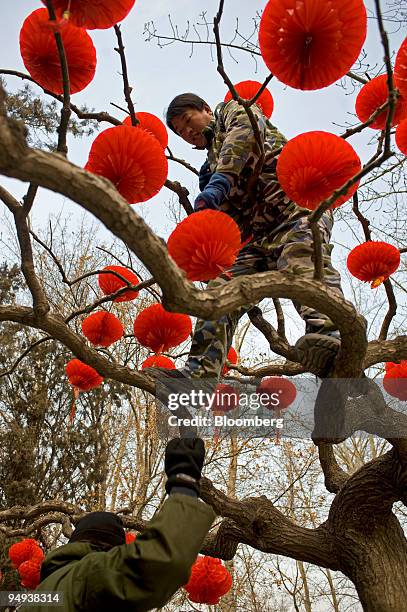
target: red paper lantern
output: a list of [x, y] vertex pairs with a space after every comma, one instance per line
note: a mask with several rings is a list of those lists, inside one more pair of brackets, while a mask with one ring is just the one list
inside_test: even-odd
[[397, 128], [395, 137], [397, 146], [403, 155], [407, 155], [407, 118], [400, 122]]
[[167, 369], [176, 369], [175, 363], [170, 359], [164, 356], [160, 355], [154, 355], [147, 358], [142, 364], [141, 369], [143, 370], [146, 368], [157, 367]]
[[164, 184], [168, 171], [168, 163], [162, 147], [155, 137], [144, 130], [135, 130], [123, 125], [104, 130], [97, 136], [92, 145], [85, 170], [104, 177], [110, 180], [119, 192], [130, 204], [146, 201], [158, 193]]
[[155, 352], [159, 353], [167, 351], [171, 348], [177, 346], [186, 340], [189, 336], [192, 330], [192, 323], [191, 319], [188, 315], [169, 312], [165, 310], [161, 304], [155, 304], [144, 309], [136, 318], [134, 322], [134, 334], [139, 343]]
[[[289, 379], [277, 376], [272, 376], [263, 379], [256, 390], [259, 395], [264, 395], [261, 401], [262, 405], [271, 410], [276, 410], [278, 411], [287, 409], [295, 400], [297, 393], [295, 384], [290, 381]], [[264, 397], [268, 395], [268, 399]]]
[[[238, 361], [238, 355], [236, 351], [233, 347], [230, 347], [229, 351], [228, 352], [226, 360], [232, 365], [236, 365]], [[222, 375], [224, 375], [229, 372], [230, 369], [229, 369], [227, 365], [224, 365], [222, 371]]]
[[388, 371], [386, 373], [383, 380], [383, 386], [387, 393], [403, 401], [407, 401], [407, 361], [403, 361], [399, 364], [395, 364], [395, 366]]
[[367, 19], [365, 7], [362, 0], [270, 0], [264, 9], [260, 24], [259, 35], [260, 48], [263, 59], [270, 70], [280, 81], [296, 89], [313, 90], [325, 87], [335, 82], [347, 73], [358, 57], [365, 39]]
[[[234, 85], [236, 91], [240, 97], [246, 100], [252, 99], [257, 93], [263, 84], [256, 81], [247, 80]], [[274, 102], [270, 91], [266, 88], [258, 98], [255, 103], [260, 107], [265, 117], [270, 118], [274, 108]], [[224, 99], [224, 103], [232, 100], [232, 95], [229, 90]]]
[[407, 37], [403, 42], [397, 54], [395, 63], [394, 74], [394, 79], [395, 85], [404, 96], [407, 96]]
[[[68, 12], [67, 16], [73, 24], [79, 27], [89, 29], [106, 29], [111, 27], [124, 19], [135, 4], [135, 0], [52, 0], [53, 8], [61, 14]], [[46, 0], [41, 1], [46, 5]]]
[[[372, 114], [383, 104], [387, 101], [388, 97], [387, 75], [384, 74], [372, 79], [362, 87], [356, 99], [355, 111], [361, 123], [367, 121]], [[407, 115], [407, 105], [405, 99], [400, 95], [397, 101], [392, 119], [391, 126], [397, 125]], [[382, 130], [385, 129], [388, 111], [388, 109], [386, 109], [376, 117], [376, 119], [368, 127]]]
[[118, 318], [111, 313], [104, 311], [100, 311], [91, 314], [82, 321], [82, 331], [86, 338], [93, 344], [97, 346], [107, 347], [122, 338], [124, 331], [123, 326]]
[[129, 544], [135, 541], [137, 536], [129, 532], [128, 531], [125, 535], [126, 544]]
[[188, 279], [192, 281], [213, 279], [232, 266], [241, 247], [241, 236], [239, 228], [235, 221], [228, 215], [220, 211], [204, 210], [189, 216], [179, 223], [168, 239], [168, 250], [170, 255], [181, 269], [185, 271]]
[[147, 112], [137, 112], [136, 116], [139, 122], [136, 126], [132, 126], [130, 115], [123, 121], [124, 125], [132, 127], [141, 128], [145, 130], [155, 137], [160, 143], [164, 150], [168, 144], [168, 133], [166, 128], [163, 122], [159, 118], [152, 114]]
[[214, 399], [211, 405], [211, 409], [214, 414], [220, 414], [234, 410], [239, 405], [239, 401], [240, 395], [233, 386], [226, 384], [218, 384], [215, 389], [214, 395]]
[[385, 365], [385, 369], [386, 373], [388, 372], [399, 364], [394, 362], [386, 362]]
[[86, 391], [97, 387], [101, 385], [103, 381], [103, 377], [98, 374], [98, 372], [91, 367], [77, 359], [71, 359], [65, 367], [66, 374], [71, 385], [82, 391]]
[[[63, 84], [60, 61], [54, 34], [49, 25], [49, 18], [47, 9], [38, 9], [30, 14], [25, 20], [20, 33], [20, 51], [24, 64], [32, 78], [45, 89], [57, 94], [63, 94]], [[68, 65], [71, 95], [81, 91], [92, 81], [96, 68], [96, 50], [90, 37], [85, 30], [68, 23], [60, 31]]]
[[400, 263], [400, 251], [395, 247], [387, 243], [378, 241], [368, 241], [357, 246], [349, 253], [347, 261], [347, 266], [350, 273], [355, 277], [362, 281], [371, 283], [371, 288], [376, 288], [392, 274], [396, 271]]
[[[105, 295], [109, 295], [128, 285], [126, 282], [114, 274], [108, 274], [104, 273], [98, 275], [98, 283], [100, 288]], [[103, 270], [109, 270], [117, 273], [129, 281], [128, 282], [135, 286], [139, 284], [139, 280], [135, 273], [128, 269], [122, 266], [117, 266], [113, 265], [104, 267]], [[129, 290], [124, 292], [113, 300], [113, 302], [124, 302], [133, 300], [139, 295], [139, 291]]]
[[31, 559], [37, 559], [41, 563], [44, 557], [44, 554], [37, 541], [30, 538], [26, 538], [21, 541], [11, 545], [8, 552], [9, 558], [14, 568], [18, 569], [22, 563]]
[[[333, 134], [321, 131], [315, 131], [301, 134], [292, 139], [284, 146], [277, 163], [277, 175], [282, 188], [289, 197], [300, 206], [313, 210], [318, 207], [321, 202], [330, 197], [333, 193], [361, 170], [361, 163], [358, 156], [350, 144], [343, 139]], [[345, 195], [339, 197], [331, 208], [336, 208], [351, 198], [357, 189], [359, 181], [348, 189]]]
[[188, 594], [188, 597], [191, 602], [212, 605], [217, 605], [221, 597], [230, 591], [232, 584], [232, 577], [219, 559], [200, 555], [193, 565], [190, 578], [188, 582], [184, 587]]
[[40, 582], [41, 561], [37, 559], [31, 559], [24, 562], [19, 566], [18, 570], [20, 577], [22, 586], [29, 589], [36, 589]]

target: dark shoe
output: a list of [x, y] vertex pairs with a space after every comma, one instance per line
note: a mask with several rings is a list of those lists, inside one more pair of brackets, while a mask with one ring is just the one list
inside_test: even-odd
[[327, 377], [331, 371], [334, 365], [336, 357], [339, 351], [341, 344], [340, 340], [335, 337], [327, 335], [315, 333], [309, 333], [300, 338], [297, 342], [295, 346], [300, 363], [309, 371], [321, 378]]

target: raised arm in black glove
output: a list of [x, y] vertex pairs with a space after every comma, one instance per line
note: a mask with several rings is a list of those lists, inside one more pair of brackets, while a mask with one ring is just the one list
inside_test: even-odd
[[196, 492], [198, 496], [200, 492], [199, 481], [201, 477], [201, 471], [203, 466], [205, 455], [205, 449], [203, 440], [199, 438], [173, 438], [167, 445], [165, 455], [165, 471], [168, 477], [165, 487], [168, 494], [173, 487], [179, 488], [180, 487], [189, 489]]

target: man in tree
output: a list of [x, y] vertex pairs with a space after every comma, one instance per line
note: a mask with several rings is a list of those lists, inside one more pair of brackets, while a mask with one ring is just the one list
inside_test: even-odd
[[[79, 521], [68, 544], [57, 549], [48, 554], [41, 568], [41, 582], [36, 592], [54, 591], [63, 592], [63, 605], [57, 608], [63, 612], [95, 611], [114, 610], [118, 612], [145, 611], [155, 608], [161, 608], [180, 587], [188, 582], [191, 569], [215, 516], [211, 508], [197, 499], [200, 492], [199, 482], [205, 455], [204, 442], [199, 438], [175, 438], [168, 443], [165, 456], [166, 488], [169, 497], [147, 528], [131, 544], [125, 545], [125, 534], [121, 519], [113, 513], [97, 512], [89, 514]], [[26, 607], [33, 612], [44, 612], [50, 608], [45, 604]]]
[[[194, 211], [209, 209], [224, 211], [236, 221], [247, 244], [241, 250], [233, 267], [209, 283], [209, 287], [217, 286], [234, 277], [271, 270], [279, 270], [307, 278], [313, 278], [314, 269], [312, 232], [307, 218], [308, 211], [298, 206], [287, 197], [280, 187], [276, 173], [278, 155], [286, 140], [266, 118], [256, 104], [251, 107], [257, 124], [265, 155], [261, 163], [260, 149], [248, 115], [243, 107], [233, 100], [218, 105], [214, 113], [203, 99], [192, 93], [178, 95], [171, 101], [166, 114], [167, 125], [178, 135], [195, 148], [208, 150], [208, 158], [200, 170], [199, 181], [200, 192], [195, 201]], [[182, 373], [193, 378], [217, 378], [225, 361], [239, 319], [253, 303], [215, 321], [197, 321], [190, 354], [185, 368]], [[308, 370], [322, 377], [329, 374], [340, 346], [339, 332], [327, 316], [309, 307], [293, 302], [306, 324], [306, 333], [296, 344], [298, 359]], [[332, 247], [329, 243], [333, 222], [332, 211], [327, 211], [319, 223], [322, 241], [324, 281], [334, 291], [341, 293], [339, 273], [333, 268], [330, 256]], [[258, 161], [262, 166], [257, 169]]]

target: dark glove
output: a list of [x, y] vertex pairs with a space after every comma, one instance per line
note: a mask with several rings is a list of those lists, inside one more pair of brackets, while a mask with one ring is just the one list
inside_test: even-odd
[[167, 477], [167, 481], [165, 487], [168, 494], [173, 486], [180, 486], [193, 489], [199, 495], [200, 491], [199, 482], [204, 461], [205, 455], [205, 447], [202, 439], [198, 438], [173, 438], [167, 445], [165, 453], [165, 470]]
[[199, 174], [199, 187], [200, 191], [203, 191], [207, 185], [211, 178], [213, 174], [210, 168], [209, 163], [210, 162], [206, 161], [205, 162], [200, 169]]
[[201, 210], [208, 209], [218, 210], [220, 205], [227, 197], [231, 189], [231, 184], [228, 178], [223, 173], [213, 173], [209, 181], [204, 189], [197, 197], [194, 204], [194, 209], [196, 212]]

